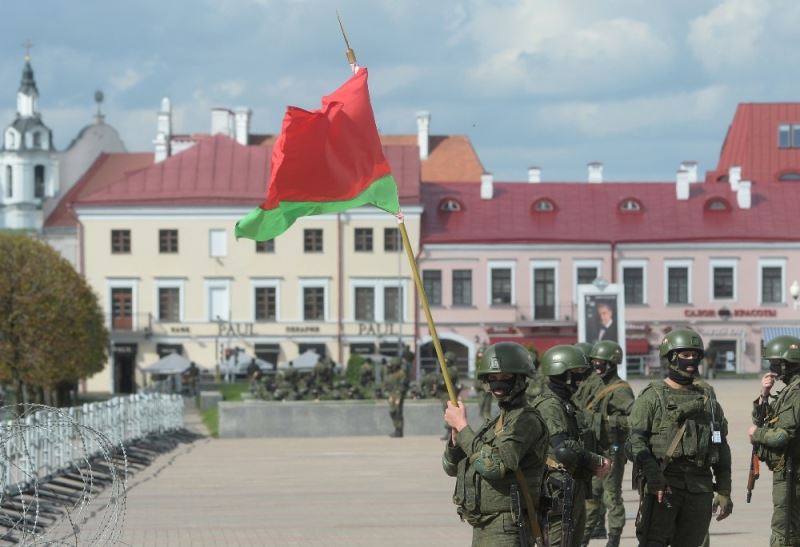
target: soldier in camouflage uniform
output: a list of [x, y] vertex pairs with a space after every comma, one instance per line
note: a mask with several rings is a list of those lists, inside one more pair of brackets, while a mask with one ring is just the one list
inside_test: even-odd
[[403, 437], [403, 428], [404, 424], [403, 413], [403, 406], [406, 393], [408, 386], [408, 379], [400, 357], [392, 357], [388, 363], [384, 381], [384, 391], [387, 395], [390, 412], [389, 413], [394, 426], [394, 431], [388, 435], [395, 438]]
[[[520, 344], [504, 342], [488, 347], [478, 365], [477, 380], [484, 382], [500, 406], [501, 414], [485, 424], [476, 432], [468, 425], [465, 408], [462, 402], [456, 405], [449, 401], [444, 420], [451, 426], [452, 433], [443, 456], [443, 466], [446, 474], [457, 479], [453, 500], [462, 519], [473, 526], [472, 547], [529, 547], [531, 542], [521, 543], [520, 527], [528, 538], [540, 535], [535, 505], [538, 500], [542, 480], [548, 435], [542, 418], [526, 402], [525, 394], [526, 382], [531, 373], [531, 356]], [[512, 512], [512, 492], [519, 492], [521, 512]]]
[[628, 420], [630, 431], [630, 456], [638, 469], [633, 475], [639, 478], [640, 504], [636, 524], [637, 537], [643, 546], [675, 546], [696, 547], [704, 541], [712, 514], [718, 512], [717, 521], [726, 518], [732, 513], [731, 488], [731, 456], [727, 438], [727, 423], [721, 406], [710, 391], [694, 384], [704, 350], [701, 336], [690, 329], [673, 329], [663, 340], [660, 347], [660, 355], [668, 370], [667, 379], [653, 382], [643, 390], [634, 405]]
[[[476, 382], [474, 386], [474, 389], [479, 398], [479, 411], [481, 418], [485, 421], [489, 421], [492, 416], [492, 406], [493, 396], [485, 383], [478, 381], [476, 376]], [[486, 346], [482, 346], [477, 353], [477, 365], [476, 369], [480, 368], [483, 355], [487, 348]]]
[[528, 382], [528, 387], [526, 391], [526, 395], [529, 402], [532, 402], [537, 396], [541, 394], [547, 382], [547, 378], [540, 371], [538, 357], [535, 352], [532, 352], [533, 371], [531, 377]]
[[[772, 490], [773, 512], [771, 523], [772, 534], [770, 540], [770, 546], [800, 546], [800, 507], [798, 503], [799, 485], [797, 469], [800, 458], [800, 389], [800, 339], [792, 336], [779, 336], [771, 340], [764, 346], [763, 357], [769, 361], [770, 371], [762, 377], [761, 395], [754, 403], [753, 418], [754, 424], [748, 431], [751, 441], [758, 449], [759, 456], [773, 472], [773, 486]], [[776, 379], [780, 379], [787, 386], [769, 401], [772, 388]], [[787, 515], [787, 502], [791, 503], [791, 514]], [[787, 539], [787, 517], [791, 527]], [[794, 474], [794, 481], [791, 480], [790, 474]]]
[[[585, 498], [592, 476], [605, 477], [611, 469], [611, 462], [606, 458], [594, 452], [593, 447], [586, 445], [580, 425], [578, 412], [571, 398], [590, 371], [586, 357], [580, 349], [570, 345], [557, 345], [546, 351], [542, 357], [540, 368], [541, 373], [548, 377], [548, 383], [542, 393], [533, 401], [532, 406], [540, 413], [546, 424], [550, 437], [548, 452], [548, 471], [544, 495], [552, 500], [547, 519], [550, 546], [577, 547], [582, 543], [585, 520]], [[568, 545], [562, 542], [562, 521], [564, 517], [564, 508], [567, 503], [572, 503], [572, 538]], [[574, 480], [572, 500], [565, 499], [565, 486], [570, 480]]]
[[[587, 414], [586, 406], [603, 383], [599, 375], [590, 372], [585, 379], [581, 382], [572, 398], [578, 410], [579, 426], [582, 430], [589, 431], [590, 427], [591, 417]], [[587, 519], [587, 525], [583, 535], [593, 539], [605, 539], [607, 536], [607, 531], [605, 527], [605, 506], [601, 503], [598, 508], [599, 512], [593, 515], [591, 525]], [[587, 342], [579, 342], [573, 345], [584, 353], [588, 364], [590, 361], [590, 355], [594, 344]], [[590, 509], [591, 499], [590, 492], [587, 492], [587, 516]], [[584, 543], [589, 540], [584, 539]]]
[[619, 547], [622, 532], [625, 522], [625, 512], [622, 496], [622, 482], [626, 463], [622, 446], [628, 434], [627, 419], [635, 399], [633, 392], [629, 385], [617, 375], [617, 368], [623, 361], [623, 354], [621, 346], [613, 341], [599, 341], [593, 347], [589, 355], [591, 365], [595, 373], [590, 376], [600, 378], [600, 385], [583, 407], [589, 419], [589, 425], [597, 447], [601, 450], [601, 454], [612, 462], [612, 472], [603, 479], [592, 477], [591, 496], [587, 496], [586, 507], [587, 518], [583, 541], [584, 546], [588, 545], [593, 531], [602, 517], [603, 507], [608, 513], [608, 541], [605, 547]]

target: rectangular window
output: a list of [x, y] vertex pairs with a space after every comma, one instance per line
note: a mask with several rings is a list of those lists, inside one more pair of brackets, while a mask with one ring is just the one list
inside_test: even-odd
[[779, 148], [787, 148], [791, 147], [791, 129], [790, 125], [779, 125], [778, 130], [778, 142]]
[[713, 268], [713, 299], [730, 299], [734, 298], [734, 268], [727, 266], [722, 267], [718, 266]]
[[357, 252], [371, 252], [373, 249], [373, 232], [372, 228], [355, 228], [355, 246], [354, 250]]
[[689, 303], [689, 291], [688, 287], [689, 279], [689, 267], [667, 267], [668, 287], [667, 303], [672, 304], [685, 304]]
[[132, 311], [133, 307], [132, 288], [111, 288], [111, 298], [112, 330], [132, 330], [133, 322], [133, 316]]
[[768, 304], [783, 303], [783, 268], [779, 266], [769, 266], [767, 267], [762, 267], [761, 272], [762, 277], [761, 284], [762, 288], [761, 303]]
[[577, 284], [591, 284], [597, 277], [597, 267], [577, 267]]
[[45, 167], [42, 165], [36, 165], [34, 169], [34, 198], [45, 198]]
[[496, 305], [512, 304], [511, 268], [491, 268], [491, 304]]
[[180, 289], [176, 287], [160, 287], [158, 291], [159, 306], [158, 317], [160, 321], [171, 322], [176, 322], [180, 321]]
[[401, 250], [401, 239], [400, 232], [398, 228], [384, 228], [384, 252], [397, 252]]
[[472, 306], [472, 270], [453, 270], [452, 275], [452, 302], [454, 306]]
[[275, 253], [275, 239], [264, 241], [255, 241], [255, 249], [256, 253]]
[[211, 229], [209, 232], [209, 241], [210, 257], [225, 257], [227, 254], [227, 239], [226, 230], [222, 229]]
[[623, 281], [625, 292], [625, 300], [626, 304], [644, 304], [644, 268], [640, 267], [623, 267]]
[[255, 321], [276, 321], [277, 297], [276, 287], [256, 287], [254, 296], [255, 300]]
[[792, 147], [796, 148], [800, 147], [800, 125], [791, 125], [792, 135]]
[[375, 291], [373, 287], [355, 287], [355, 320], [360, 321], [373, 322], [375, 319]]
[[442, 306], [442, 277], [441, 270], [423, 270], [422, 274], [423, 282], [423, 287], [430, 306]]
[[323, 252], [323, 233], [322, 229], [304, 229], [303, 233], [304, 235], [304, 252], [309, 253]]
[[230, 301], [229, 286], [224, 283], [208, 284], [208, 321], [230, 320]]
[[178, 253], [178, 229], [159, 229], [159, 253]]
[[131, 252], [131, 234], [130, 230], [124, 230], [118, 229], [116, 230], [111, 230], [111, 250], [112, 254], [127, 254]]
[[403, 320], [402, 313], [402, 287], [390, 286], [388, 287], [384, 287], [384, 321], [391, 323], [398, 323]]
[[303, 287], [303, 319], [307, 321], [324, 321], [325, 317], [324, 307], [325, 301], [325, 291], [324, 287]]
[[534, 271], [534, 298], [535, 300], [534, 313], [534, 319], [555, 319], [556, 310], [555, 309], [555, 268], [536, 268]]

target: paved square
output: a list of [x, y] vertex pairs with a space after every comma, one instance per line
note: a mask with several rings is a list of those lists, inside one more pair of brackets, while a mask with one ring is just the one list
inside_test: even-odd
[[[432, 436], [391, 439], [387, 437], [350, 437], [346, 438], [202, 440], [159, 458], [150, 468], [131, 477], [122, 537], [125, 544], [148, 545], [391, 546], [469, 546], [472, 529], [458, 520], [451, 498], [454, 481], [443, 474], [440, 463], [443, 442]], [[759, 380], [721, 380], [713, 382], [730, 424], [730, 441], [733, 452], [734, 514], [725, 522], [712, 522], [710, 543], [727, 547], [768, 545], [771, 509], [771, 473], [763, 467], [751, 504], [745, 504], [745, 488], [750, 449], [745, 433], [750, 423], [751, 402], [758, 392]], [[636, 546], [633, 529], [637, 498], [627, 478], [624, 496], [628, 517], [622, 545]], [[646, 385], [646, 381], [633, 381], [637, 393]], [[198, 415], [190, 413], [186, 418], [196, 427]], [[87, 533], [92, 527], [91, 519], [81, 527]], [[606, 542], [595, 540], [591, 545], [602, 546]]]

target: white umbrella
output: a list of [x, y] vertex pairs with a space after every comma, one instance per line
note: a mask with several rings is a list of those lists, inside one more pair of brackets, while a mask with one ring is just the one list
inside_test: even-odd
[[190, 368], [191, 362], [185, 357], [177, 353], [171, 353], [143, 369], [144, 373], [166, 375], [181, 374]]

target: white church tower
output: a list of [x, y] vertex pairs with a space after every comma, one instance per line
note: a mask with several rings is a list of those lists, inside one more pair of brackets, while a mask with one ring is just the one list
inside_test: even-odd
[[58, 161], [55, 156], [52, 141], [52, 132], [42, 121], [38, 106], [38, 92], [30, 59], [30, 55], [26, 53], [21, 82], [17, 95], [17, 111], [15, 120], [3, 131], [0, 146], [0, 228], [11, 229], [40, 230], [42, 226], [42, 205], [45, 200], [58, 194]]

